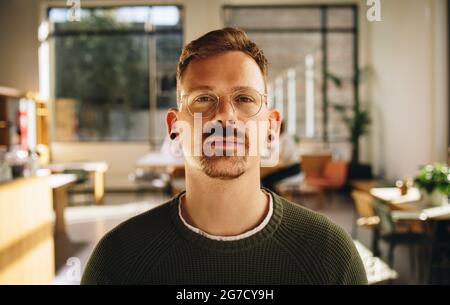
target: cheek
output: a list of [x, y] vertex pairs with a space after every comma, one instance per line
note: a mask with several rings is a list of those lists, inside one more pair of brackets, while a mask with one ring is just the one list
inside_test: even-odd
[[184, 140], [185, 142], [187, 135], [188, 137], [190, 132], [191, 133], [193, 121], [192, 123], [189, 115], [187, 115], [182, 111], [181, 111], [177, 113], [177, 118], [174, 127], [176, 127], [175, 129], [179, 134], [184, 143]]
[[255, 118], [256, 123], [258, 127], [258, 133], [261, 134], [265, 134], [268, 132], [269, 128], [269, 111], [266, 109], [262, 109], [258, 115]]
[[194, 120], [194, 117], [187, 113], [181, 112], [178, 117], [178, 120], [184, 128], [182, 128], [181, 133], [181, 139], [185, 155], [193, 155], [198, 154], [198, 147], [201, 147], [202, 139], [202, 122]]

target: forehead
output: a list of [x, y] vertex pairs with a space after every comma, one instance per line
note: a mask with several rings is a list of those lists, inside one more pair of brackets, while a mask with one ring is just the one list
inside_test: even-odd
[[202, 59], [196, 59], [190, 62], [181, 80], [181, 90], [187, 92], [195, 88], [207, 86], [219, 90], [229, 90], [236, 87], [251, 87], [261, 92], [264, 92], [264, 79], [261, 71], [255, 60], [245, 53], [238, 51], [229, 51], [206, 57]]

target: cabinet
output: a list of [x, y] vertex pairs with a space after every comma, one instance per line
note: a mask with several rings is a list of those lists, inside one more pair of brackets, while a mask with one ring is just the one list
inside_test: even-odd
[[55, 273], [54, 267], [55, 261], [54, 256], [52, 191], [47, 177], [30, 177], [16, 179], [0, 184], [0, 284], [51, 284]]

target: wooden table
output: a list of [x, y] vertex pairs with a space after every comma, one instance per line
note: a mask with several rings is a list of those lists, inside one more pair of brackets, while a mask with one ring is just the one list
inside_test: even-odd
[[165, 155], [159, 152], [150, 152], [137, 160], [135, 164], [138, 168], [156, 169], [160, 168], [175, 167], [184, 167], [184, 159], [176, 158], [169, 155]]
[[67, 206], [68, 198], [67, 192], [70, 186], [74, 184], [77, 180], [77, 176], [74, 174], [55, 174], [48, 177], [48, 181], [53, 193], [53, 207], [55, 211], [55, 229], [54, 231], [55, 235], [62, 235], [66, 233], [65, 219], [64, 215], [64, 211]]
[[426, 220], [450, 220], [450, 205], [446, 205], [435, 207], [430, 206], [421, 199], [420, 191], [416, 188], [409, 188], [408, 193], [402, 196], [399, 189], [394, 187], [389, 187], [385, 188], [372, 188], [369, 193], [374, 197], [388, 204], [393, 210], [414, 211], [418, 211], [418, 219], [425, 221]]
[[[398, 188], [390, 187], [392, 188], [374, 188], [370, 190], [370, 194], [377, 199], [389, 205], [394, 210], [405, 211], [407, 221], [412, 221], [413, 226], [410, 226], [409, 230], [416, 232], [429, 234], [431, 237], [431, 248], [430, 261], [426, 263], [430, 266], [436, 264], [440, 264], [439, 254], [442, 250], [442, 243], [447, 243], [446, 238], [441, 235], [448, 236], [448, 232], [450, 220], [450, 205], [444, 205], [435, 207], [431, 207], [428, 203], [421, 199], [420, 191], [416, 188], [410, 188], [407, 194], [402, 196]], [[435, 268], [431, 267], [428, 282], [432, 281]], [[402, 216], [400, 219], [406, 220]]]
[[350, 186], [354, 189], [365, 192], [369, 193], [372, 188], [383, 186], [383, 181], [378, 179], [354, 179], [350, 180]]
[[94, 174], [94, 194], [96, 203], [102, 203], [104, 198], [104, 177], [105, 173], [108, 169], [108, 163], [100, 161], [98, 162], [81, 162], [59, 163], [54, 163], [47, 166], [46, 168], [50, 169], [54, 173], [61, 173], [67, 170], [82, 170]]
[[[135, 165], [137, 168], [154, 169], [165, 169], [184, 168], [185, 164], [183, 158], [175, 158], [169, 155], [165, 155], [157, 151], [151, 152], [145, 155], [136, 161]], [[284, 167], [286, 165], [280, 164], [273, 166], [261, 166], [261, 178], [267, 175]]]

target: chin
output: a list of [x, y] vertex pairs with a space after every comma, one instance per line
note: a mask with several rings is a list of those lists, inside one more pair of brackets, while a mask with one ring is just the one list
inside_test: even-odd
[[225, 156], [214, 156], [212, 157], [201, 157], [200, 162], [202, 171], [209, 177], [224, 180], [228, 180], [235, 179], [239, 177], [245, 173], [247, 165], [247, 157]]

